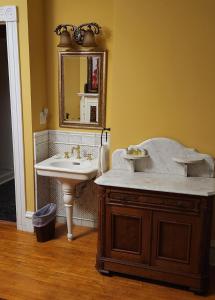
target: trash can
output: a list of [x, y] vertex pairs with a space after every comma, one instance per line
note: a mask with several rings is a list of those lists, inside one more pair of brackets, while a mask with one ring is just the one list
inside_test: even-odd
[[55, 230], [56, 210], [56, 204], [54, 203], [50, 203], [40, 209], [33, 214], [32, 221], [38, 242], [44, 242], [54, 238], [55, 234]]

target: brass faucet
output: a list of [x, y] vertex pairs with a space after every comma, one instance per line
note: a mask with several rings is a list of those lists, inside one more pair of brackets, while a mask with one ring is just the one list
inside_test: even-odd
[[72, 154], [73, 156], [74, 152], [75, 150], [77, 155], [76, 157], [77, 159], [81, 159], [80, 152], [80, 145], [77, 145], [77, 147], [72, 147], [71, 155]]

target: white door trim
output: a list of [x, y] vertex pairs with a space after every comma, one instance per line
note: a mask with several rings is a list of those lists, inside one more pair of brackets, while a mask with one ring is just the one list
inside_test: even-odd
[[8, 58], [9, 80], [10, 97], [12, 130], [13, 146], [14, 168], [15, 185], [16, 205], [17, 229], [22, 230], [26, 230], [25, 209], [25, 180], [24, 157], [23, 135], [22, 112], [20, 78], [19, 53], [18, 37], [17, 26], [17, 13], [16, 6], [4, 6], [0, 8], [0, 22], [6, 24], [7, 46]]

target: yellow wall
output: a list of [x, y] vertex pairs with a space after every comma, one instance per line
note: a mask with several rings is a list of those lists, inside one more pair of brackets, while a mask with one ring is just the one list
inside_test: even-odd
[[45, 69], [46, 65], [45, 60], [45, 45], [44, 22], [44, 0], [28, 0], [28, 14], [29, 36], [30, 60], [31, 89], [32, 115], [32, 121], [33, 131], [37, 131], [46, 129], [48, 125], [40, 125], [40, 113], [44, 108], [48, 106], [46, 91], [46, 78]]
[[214, 132], [215, 126], [214, 119], [215, 103], [214, 99], [215, 73], [215, 42], [214, 38], [215, 30], [215, 1], [209, 0], [138, 0], [130, 1], [116, 0], [114, 4], [115, 11], [114, 26], [113, 71], [113, 97], [110, 104], [111, 113], [112, 143], [112, 149], [138, 143], [145, 139], [157, 136], [165, 136], [178, 140], [184, 144], [215, 156], [215, 149]]

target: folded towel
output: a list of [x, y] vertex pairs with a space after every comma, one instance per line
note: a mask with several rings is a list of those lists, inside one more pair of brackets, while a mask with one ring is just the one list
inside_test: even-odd
[[99, 147], [98, 162], [98, 175], [100, 175], [107, 171], [109, 167], [109, 149], [108, 144], [103, 144], [103, 145]]

